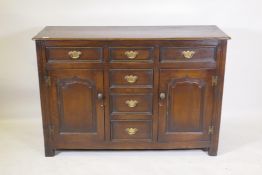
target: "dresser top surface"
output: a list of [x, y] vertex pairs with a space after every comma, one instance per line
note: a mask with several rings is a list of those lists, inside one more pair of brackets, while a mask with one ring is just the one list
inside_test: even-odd
[[32, 39], [37, 40], [91, 40], [196, 40], [209, 39], [226, 40], [231, 38], [216, 26], [212, 25], [206, 26], [202, 26], [47, 26]]

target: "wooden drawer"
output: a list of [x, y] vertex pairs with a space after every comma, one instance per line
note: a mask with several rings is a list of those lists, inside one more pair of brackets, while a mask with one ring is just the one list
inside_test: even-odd
[[109, 55], [111, 62], [135, 62], [139, 61], [146, 62], [152, 62], [153, 60], [153, 47], [111, 47], [109, 50]]
[[110, 105], [111, 110], [111, 114], [115, 115], [118, 114], [125, 113], [140, 114], [144, 114], [151, 115], [152, 113], [152, 94], [111, 94]]
[[122, 86], [135, 87], [139, 86], [144, 87], [151, 87], [152, 89], [153, 81], [153, 71], [150, 69], [115, 69], [110, 71], [110, 87], [117, 87]]
[[111, 121], [111, 140], [114, 141], [119, 141], [123, 140], [127, 141], [128, 140], [133, 141], [131, 140], [135, 141], [139, 140], [139, 141], [143, 140], [147, 141], [151, 141], [152, 137], [152, 122], [150, 121]]
[[111, 115], [110, 118], [112, 120], [150, 120], [152, 119], [152, 115], [144, 115], [138, 114], [139, 115], [129, 114], [124, 113], [125, 114], [115, 115]]
[[176, 62], [176, 63], [181, 62], [187, 63], [200, 62], [200, 63], [207, 62], [215, 63], [215, 59], [216, 47], [161, 47], [160, 50], [160, 62], [165, 62], [169, 63]]
[[103, 52], [103, 48], [101, 47], [47, 47], [46, 50], [48, 60], [65, 61], [78, 61], [97, 62], [102, 62]]

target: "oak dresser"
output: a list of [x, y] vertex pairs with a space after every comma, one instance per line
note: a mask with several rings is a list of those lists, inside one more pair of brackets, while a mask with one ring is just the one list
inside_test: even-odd
[[75, 27], [71, 26], [63, 27], [48, 26], [33, 38], [36, 44], [42, 113], [45, 149], [45, 156], [54, 156], [56, 150], [73, 149], [202, 149], [212, 156], [217, 155], [221, 109], [226, 52], [228, 36], [215, 26], [133, 26], [125, 27], [121, 26], [101, 27], [96, 26], [84, 27]]

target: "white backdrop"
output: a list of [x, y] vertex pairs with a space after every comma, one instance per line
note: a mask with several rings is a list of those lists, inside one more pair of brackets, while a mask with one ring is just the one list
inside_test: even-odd
[[261, 51], [262, 31], [262, 4], [260, 0], [191, 0], [163, 0], [161, 1], [153, 0], [64, 0], [0, 0], [0, 119], [11, 118], [31, 118], [40, 117], [40, 108], [38, 82], [35, 48], [34, 42], [30, 39], [46, 25], [199, 25], [212, 24], [217, 25], [229, 35], [233, 38], [228, 42], [228, 48], [225, 83], [223, 105], [223, 117], [245, 117], [262, 115], [262, 55]]
[[[92, 174], [101, 175], [108, 174], [145, 175], [180, 174], [187, 175], [253, 175], [262, 174], [261, 164], [262, 160], [262, 79], [262, 47], [262, 0], [256, 0], [140, 0], [0, 0], [0, 175], [9, 175], [25, 174], [52, 175]], [[31, 38], [46, 25], [173, 25], [217, 25], [233, 38], [228, 43], [228, 47], [221, 130], [218, 157], [210, 157], [200, 150], [184, 151], [120, 151], [71, 151], [63, 152], [52, 158], [45, 158], [44, 155], [39, 93], [35, 46]]]

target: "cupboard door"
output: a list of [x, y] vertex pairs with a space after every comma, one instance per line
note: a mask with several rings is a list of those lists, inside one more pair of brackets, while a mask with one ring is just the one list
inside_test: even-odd
[[85, 143], [104, 140], [104, 125], [103, 94], [103, 71], [99, 70], [54, 70], [49, 73], [51, 78], [50, 93], [50, 104], [52, 123], [53, 131], [53, 135], [56, 145], [75, 143]]
[[160, 70], [160, 76], [159, 95], [160, 99], [159, 104], [159, 131], [158, 140], [161, 142], [165, 142], [200, 141], [205, 141], [209, 140], [209, 135], [208, 131], [211, 124], [212, 111], [213, 105], [213, 97], [212, 76], [214, 73], [210, 70]]

